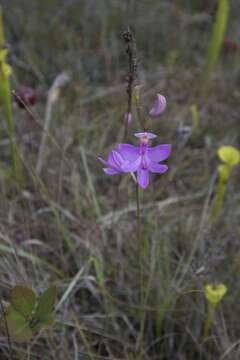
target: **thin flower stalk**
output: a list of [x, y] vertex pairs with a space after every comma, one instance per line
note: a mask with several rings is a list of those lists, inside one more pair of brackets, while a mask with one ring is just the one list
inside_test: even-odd
[[[126, 47], [126, 53], [128, 57], [128, 72], [126, 80], [127, 80], [127, 88], [126, 90], [128, 98], [128, 102], [127, 111], [124, 117], [125, 131], [125, 137], [127, 137], [128, 129], [129, 125], [131, 124], [132, 116], [132, 107], [133, 89], [133, 85], [135, 80], [137, 76], [137, 61], [136, 42], [132, 31], [128, 28], [128, 30], [123, 33], [123, 37]], [[125, 117], [127, 113], [127, 122], [125, 118]]]

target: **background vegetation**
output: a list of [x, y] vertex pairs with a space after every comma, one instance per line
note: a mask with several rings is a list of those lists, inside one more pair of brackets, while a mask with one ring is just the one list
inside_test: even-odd
[[[5, 305], [9, 300], [9, 290], [17, 284], [27, 284], [39, 294], [51, 284], [58, 286], [55, 308], [55, 324], [36, 335], [31, 342], [20, 344], [12, 342], [14, 359], [146, 359], [188, 360], [193, 359], [240, 359], [239, 291], [240, 251], [239, 245], [240, 217], [239, 165], [231, 174], [221, 214], [215, 222], [209, 220], [216, 186], [218, 160], [217, 149], [223, 145], [240, 146], [239, 112], [240, 108], [240, 48], [239, 1], [231, 1], [229, 18], [222, 50], [212, 72], [206, 75], [207, 55], [218, 1], [116, 0], [50, 0], [46, 1], [2, 0], [6, 36], [10, 52], [9, 61], [13, 69], [12, 88], [16, 91], [21, 84], [36, 88], [38, 100], [30, 113], [14, 104], [14, 118], [19, 155], [23, 166], [24, 184], [17, 188], [9, 175], [10, 162], [8, 133], [3, 113], [0, 107], [0, 200], [0, 279], [1, 297]], [[167, 111], [158, 119], [152, 120], [151, 130], [159, 135], [159, 143], [173, 143], [173, 151], [169, 161], [170, 171], [163, 176], [154, 176], [150, 187], [141, 194], [141, 242], [138, 237], [134, 186], [127, 176], [106, 177], [97, 158], [100, 154], [104, 157], [124, 136], [123, 115], [127, 107], [125, 80], [128, 67], [122, 33], [129, 25], [134, 29], [138, 51], [138, 80], [145, 85], [142, 102], [149, 107], [156, 93], [165, 94], [168, 104]], [[201, 337], [207, 310], [204, 288], [205, 283], [224, 283], [229, 289], [218, 310], [208, 338]], [[51, 86], [62, 71], [70, 76], [59, 93]], [[8, 359], [8, 341], [3, 331], [0, 337], [0, 359]], [[135, 115], [129, 134], [129, 141], [133, 143], [132, 133], [140, 129]], [[48, 135], [44, 144], [44, 157], [39, 151], [44, 134]], [[193, 108], [197, 114], [197, 125], [194, 119]], [[49, 127], [43, 131], [47, 118]], [[40, 157], [42, 165], [36, 169]], [[142, 288], [138, 285], [141, 276]]]

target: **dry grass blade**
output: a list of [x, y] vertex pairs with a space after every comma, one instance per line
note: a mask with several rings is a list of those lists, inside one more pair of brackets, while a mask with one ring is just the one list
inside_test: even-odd
[[[205, 192], [200, 192], [197, 194], [184, 196], [182, 197], [179, 196], [173, 197], [168, 198], [168, 199], [157, 202], [153, 202], [142, 205], [141, 209], [143, 210], [147, 210], [151, 209], [156, 208], [157, 211], [161, 211], [167, 207], [171, 205], [172, 205], [183, 202], [189, 202], [202, 198], [205, 194]], [[110, 226], [119, 221], [121, 217], [130, 213], [135, 213], [137, 209], [137, 205], [133, 205], [120, 210], [119, 210], [112, 212], [100, 217], [99, 221], [103, 227], [105, 227]]]
[[56, 306], [55, 309], [55, 311], [58, 311], [62, 305], [68, 298], [76, 285], [80, 279], [83, 274], [85, 270], [85, 267], [82, 267], [73, 278], [71, 282], [69, 284], [66, 290], [62, 296], [60, 300]]
[[59, 95], [60, 89], [64, 86], [70, 81], [70, 77], [67, 73], [63, 72], [56, 77], [49, 91], [47, 101], [45, 116], [44, 126], [38, 156], [37, 160], [36, 169], [37, 174], [40, 174], [41, 171], [43, 166], [44, 160], [45, 151], [48, 134], [50, 124], [52, 116], [53, 107], [56, 102], [57, 102]]

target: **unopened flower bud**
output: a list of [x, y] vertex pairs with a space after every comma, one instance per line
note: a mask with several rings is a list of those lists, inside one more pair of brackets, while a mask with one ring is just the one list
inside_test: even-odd
[[165, 111], [167, 103], [166, 104], [166, 99], [163, 95], [157, 94], [152, 108], [150, 109], [149, 114], [150, 116], [154, 117], [158, 117], [159, 115]]
[[15, 93], [16, 94], [15, 99], [20, 109], [25, 107], [25, 105], [29, 107], [35, 104], [37, 100], [37, 95], [36, 90], [33, 89], [33, 88], [26, 86], [20, 86], [19, 89], [16, 90]]
[[132, 122], [132, 114], [128, 112], [127, 111], [124, 115], [124, 122], [128, 125], [130, 125]]
[[134, 98], [136, 103], [138, 104], [140, 100], [140, 97], [141, 91], [144, 85], [142, 84], [138, 84], [140, 85], [136, 85], [133, 89], [133, 98]]

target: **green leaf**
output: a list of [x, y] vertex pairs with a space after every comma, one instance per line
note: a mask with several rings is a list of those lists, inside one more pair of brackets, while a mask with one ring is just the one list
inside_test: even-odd
[[43, 323], [47, 322], [53, 310], [54, 302], [55, 302], [56, 294], [57, 290], [55, 286], [51, 286], [40, 296], [38, 302], [33, 318], [40, 321], [42, 323]]
[[17, 286], [12, 289], [11, 294], [11, 304], [20, 314], [26, 318], [30, 317], [32, 313], [36, 303], [36, 296], [33, 290], [30, 288], [23, 286]]
[[25, 342], [30, 340], [33, 334], [25, 318], [17, 311], [15, 309], [11, 304], [7, 309], [6, 314], [6, 319], [9, 335], [11, 338], [17, 342]]

